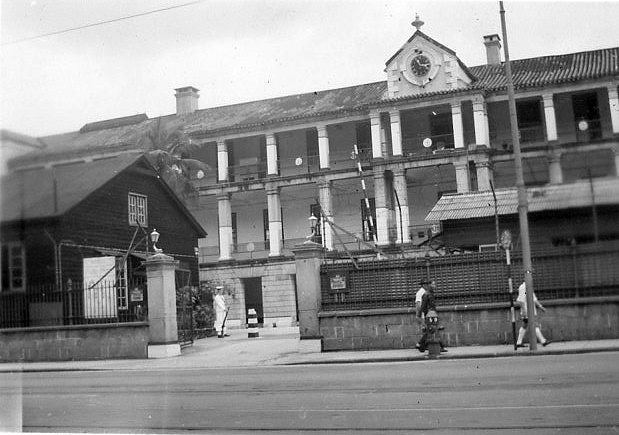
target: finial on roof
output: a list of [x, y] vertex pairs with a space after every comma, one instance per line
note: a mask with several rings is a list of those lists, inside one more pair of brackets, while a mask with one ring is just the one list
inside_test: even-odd
[[414, 20], [411, 24], [418, 30], [424, 25], [424, 22], [419, 19], [419, 15], [417, 13], [415, 16], [415, 22]]

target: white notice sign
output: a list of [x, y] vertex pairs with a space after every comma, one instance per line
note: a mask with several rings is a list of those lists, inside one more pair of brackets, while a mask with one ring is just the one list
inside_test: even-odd
[[84, 295], [84, 314], [86, 318], [109, 318], [117, 316], [117, 299], [115, 283], [116, 272], [115, 269], [116, 259], [112, 256], [100, 257], [84, 258], [83, 263]]

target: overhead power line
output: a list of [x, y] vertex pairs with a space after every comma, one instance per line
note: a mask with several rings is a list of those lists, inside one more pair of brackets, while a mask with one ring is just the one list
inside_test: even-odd
[[158, 9], [108, 20], [101, 21], [79, 26], [56, 31], [33, 36], [3, 43], [0, 45], [6, 46], [32, 40], [40, 39], [46, 37], [70, 32], [83, 29], [121, 21], [167, 11], [192, 5], [203, 2], [205, 0], [196, 0], [190, 2]]

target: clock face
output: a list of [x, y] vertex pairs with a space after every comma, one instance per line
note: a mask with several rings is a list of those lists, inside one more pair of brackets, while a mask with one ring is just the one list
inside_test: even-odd
[[428, 74], [431, 68], [431, 61], [427, 56], [423, 55], [419, 55], [414, 57], [411, 61], [411, 69], [414, 74], [419, 77], [424, 76]]

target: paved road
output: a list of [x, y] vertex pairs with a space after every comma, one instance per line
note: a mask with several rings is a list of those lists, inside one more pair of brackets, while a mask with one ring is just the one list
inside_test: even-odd
[[618, 433], [619, 427], [619, 351], [593, 354], [411, 362], [220, 369], [191, 369], [156, 371], [106, 371], [0, 374], [0, 415], [5, 427], [22, 416], [24, 430], [42, 432], [52, 431], [137, 432], [217, 431], [262, 429], [268, 431], [327, 431], [348, 430], [372, 432], [423, 430], [435, 433], [451, 433], [466, 429], [471, 433], [492, 433], [506, 429], [511, 433], [570, 433]]

